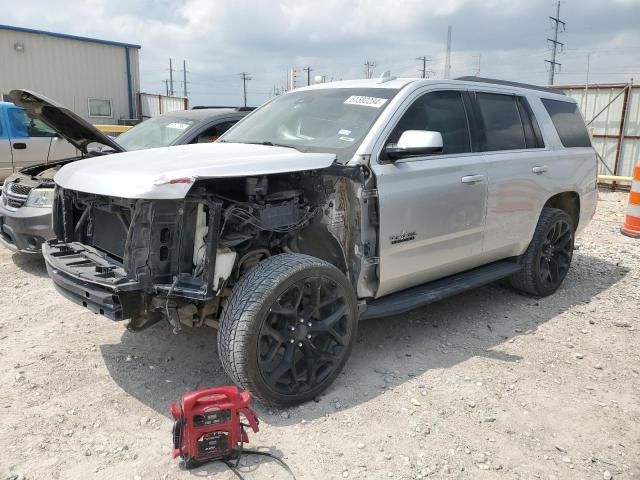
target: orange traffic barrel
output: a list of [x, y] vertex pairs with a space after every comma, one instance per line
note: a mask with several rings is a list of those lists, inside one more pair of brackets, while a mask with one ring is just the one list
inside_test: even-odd
[[620, 230], [622, 234], [635, 238], [640, 238], [640, 163], [635, 166], [633, 179], [629, 199], [629, 203], [624, 223]]

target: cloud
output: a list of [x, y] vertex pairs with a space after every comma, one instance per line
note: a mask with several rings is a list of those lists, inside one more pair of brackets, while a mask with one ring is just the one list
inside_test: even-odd
[[[443, 70], [447, 25], [453, 25], [452, 72], [454, 76], [474, 73], [481, 54], [481, 75], [544, 84], [546, 76], [544, 59], [549, 56], [545, 39], [551, 35], [549, 17], [554, 11], [554, 3], [547, 0], [404, 0], [280, 0], [234, 0], [90, 0], [74, 3], [72, 14], [67, 0], [32, 0], [4, 10], [4, 22], [16, 25], [141, 44], [141, 81], [143, 90], [159, 92], [168, 74], [168, 57], [174, 58], [174, 68], [187, 61], [190, 96], [193, 104], [238, 104], [242, 98], [242, 86], [238, 73], [248, 71], [253, 78], [249, 83], [249, 102], [258, 104], [268, 99], [273, 88], [285, 85], [287, 69], [297, 67], [300, 84], [307, 83], [301, 68], [311, 65], [313, 74], [323, 74], [336, 79], [362, 77], [364, 60], [375, 60], [377, 73], [390, 68], [395, 75], [416, 76], [418, 67], [417, 56], [432, 56], [431, 68], [442, 76]], [[567, 83], [583, 81], [586, 74], [586, 54], [592, 52], [591, 78], [596, 81], [623, 81], [633, 75], [640, 76], [640, 31], [637, 27], [640, 9], [639, 0], [615, 0], [611, 2], [585, 1], [563, 3], [561, 16], [567, 23], [567, 32], [560, 35], [567, 48], [558, 60], [563, 66], [557, 81]]]

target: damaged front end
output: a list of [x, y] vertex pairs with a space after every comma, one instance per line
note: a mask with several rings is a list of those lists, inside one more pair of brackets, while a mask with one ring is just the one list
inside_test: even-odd
[[[323, 172], [308, 172], [241, 178], [212, 179], [195, 183], [186, 198], [166, 200], [128, 199], [86, 193], [56, 187], [53, 217], [56, 239], [46, 242], [43, 248], [49, 274], [58, 288], [67, 298], [113, 320], [131, 319], [128, 328], [140, 331], [165, 317], [177, 332], [182, 326], [216, 325], [226, 298], [239, 278], [260, 261], [272, 255], [287, 252], [305, 253], [328, 261], [340, 268], [367, 297], [375, 291], [375, 283], [370, 265], [375, 256], [375, 221], [365, 229], [362, 224], [361, 206], [368, 207], [364, 188], [370, 173], [362, 167], [334, 166]], [[370, 212], [363, 219], [376, 219], [376, 212]], [[362, 239], [362, 231], [368, 231], [369, 239]]]

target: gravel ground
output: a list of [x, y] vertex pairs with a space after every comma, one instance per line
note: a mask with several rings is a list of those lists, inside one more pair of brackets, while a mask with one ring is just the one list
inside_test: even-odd
[[[638, 348], [640, 316], [640, 242], [618, 234], [627, 198], [625, 193], [601, 192], [597, 216], [579, 240], [571, 271], [562, 289], [551, 297], [538, 300], [519, 295], [499, 285], [487, 286], [402, 316], [360, 323], [358, 343], [344, 373], [320, 400], [283, 412], [257, 406], [262, 431], [251, 436], [251, 444], [284, 457], [299, 479], [368, 478], [640, 479], [640, 354]], [[0, 382], [0, 479], [136, 479], [237, 478], [219, 462], [184, 472], [170, 456], [171, 443], [168, 404], [190, 389], [229, 383], [216, 356], [215, 330], [201, 329], [174, 336], [163, 323], [137, 335], [126, 331], [124, 325], [96, 316], [62, 298], [49, 282], [41, 259], [19, 257], [5, 250], [0, 252]], [[289, 478], [273, 461], [254, 457], [243, 460], [242, 474], [246, 479]]]

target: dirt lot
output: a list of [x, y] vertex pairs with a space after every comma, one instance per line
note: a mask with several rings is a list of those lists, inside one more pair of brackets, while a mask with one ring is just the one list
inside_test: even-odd
[[[618, 233], [626, 202], [626, 194], [602, 192], [597, 217], [578, 240], [573, 265], [564, 287], [554, 296], [540, 300], [524, 297], [496, 284], [461, 295], [404, 316], [361, 323], [358, 343], [343, 375], [320, 400], [284, 412], [257, 406], [263, 430], [251, 436], [252, 444], [283, 456], [299, 478], [377, 478], [639, 479], [640, 473], [640, 243]], [[170, 421], [166, 407], [189, 389], [229, 383], [218, 362], [214, 330], [197, 330], [174, 336], [164, 323], [136, 335], [126, 331], [124, 325], [94, 315], [59, 296], [48, 279], [41, 259], [18, 257], [3, 249], [0, 253], [0, 428], [0, 479], [136, 479], [237, 478], [222, 464], [212, 464], [189, 472], [180, 470], [170, 456]], [[243, 461], [242, 475], [247, 479], [288, 478], [272, 461], [253, 458]]]

